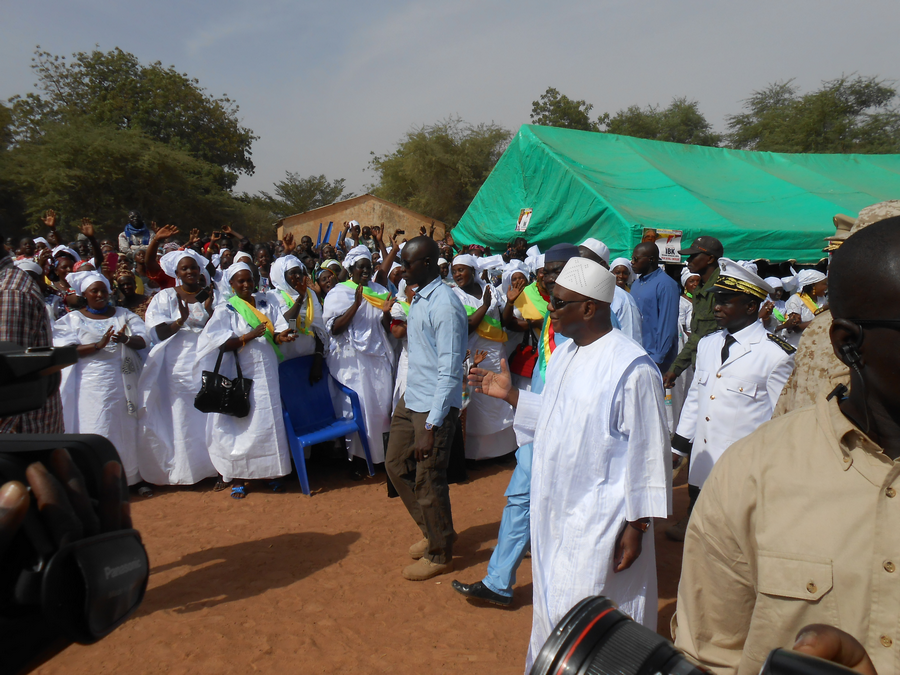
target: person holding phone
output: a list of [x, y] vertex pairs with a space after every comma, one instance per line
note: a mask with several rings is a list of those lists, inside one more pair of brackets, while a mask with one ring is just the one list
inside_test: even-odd
[[139, 385], [141, 393], [139, 415], [141, 429], [138, 446], [138, 461], [143, 479], [157, 485], [192, 485], [204, 479], [218, 475], [210, 459], [206, 444], [206, 415], [194, 408], [193, 401], [201, 386], [200, 377], [202, 370], [213, 370], [215, 357], [208, 356], [197, 366], [197, 353], [200, 334], [212, 315], [214, 297], [204, 285], [202, 270], [206, 265], [207, 259], [190, 249], [169, 252], [161, 258], [159, 263], [164, 272], [176, 280], [176, 287], [164, 289], [152, 297], [145, 315], [152, 347], [147, 357]]

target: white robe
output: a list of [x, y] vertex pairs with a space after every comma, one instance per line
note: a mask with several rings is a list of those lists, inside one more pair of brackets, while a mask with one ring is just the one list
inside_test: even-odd
[[206, 430], [207, 416], [192, 405], [201, 385], [201, 370], [213, 370], [216, 354], [210, 354], [198, 361], [197, 352], [200, 335], [210, 317], [202, 302], [188, 304], [189, 317], [181, 329], [164, 341], [160, 341], [155, 326], [180, 319], [176, 289], [168, 288], [157, 293], [146, 308], [145, 319], [153, 345], [148, 356], [141, 378], [140, 434], [138, 441], [138, 461], [143, 479], [157, 485], [192, 485], [206, 478], [215, 477], [217, 472], [211, 461], [207, 447]]
[[[399, 340], [400, 346], [400, 353], [397, 362], [395, 382], [394, 386], [392, 404], [392, 414], [395, 409], [400, 399], [404, 394], [407, 386], [408, 366], [408, 339], [405, 337]], [[401, 305], [397, 302], [392, 307], [391, 312], [392, 320], [401, 322], [407, 324], [408, 318]]]
[[[314, 293], [307, 292], [301, 303], [301, 308], [297, 317], [297, 337], [295, 341], [280, 346], [285, 359], [290, 359], [313, 354], [316, 348], [315, 336], [319, 337], [326, 349], [330, 341], [327, 330], [324, 325], [322, 307]], [[277, 289], [268, 291], [267, 296], [269, 302], [278, 308], [279, 313], [283, 316], [289, 309], [281, 291]], [[306, 317], [307, 305], [311, 297], [313, 304], [313, 320], [310, 334], [304, 334], [299, 331]], [[292, 289], [288, 293], [295, 304], [299, 297], [298, 293]]]
[[[213, 413], [207, 415], [206, 436], [211, 461], [218, 472], [226, 479], [271, 479], [287, 475], [291, 470], [290, 451], [283, 421], [279, 386], [278, 359], [271, 345], [264, 336], [254, 339], [235, 352], [224, 353], [220, 373], [229, 378], [236, 378], [235, 355], [240, 359], [243, 377], [253, 380], [250, 397], [250, 414], [242, 418]], [[228, 340], [249, 333], [252, 328], [229, 303], [218, 307], [200, 335], [197, 356], [201, 360], [208, 355], [217, 356], [219, 348]], [[277, 333], [285, 330], [289, 327], [275, 305], [269, 303], [264, 293], [255, 293], [256, 308], [271, 320]]]
[[[467, 459], [477, 460], [501, 456], [516, 450], [517, 446], [513, 428], [514, 410], [509, 404], [502, 400], [486, 396], [481, 393], [473, 392], [466, 408], [465, 439], [465, 454]], [[486, 351], [488, 356], [478, 367], [499, 373], [501, 358], [506, 358], [506, 343], [489, 340], [472, 331], [468, 336], [467, 348], [470, 352], [470, 359], [474, 359], [476, 351]], [[491, 287], [493, 297], [487, 316], [499, 321], [506, 301], [495, 288]], [[464, 306], [479, 308], [484, 304], [481, 298], [475, 298], [457, 286], [453, 289]], [[478, 280], [483, 292], [486, 283]]]
[[[62, 401], [65, 432], [71, 434], [99, 434], [112, 442], [119, 454], [129, 486], [141, 481], [137, 452], [138, 430], [139, 380], [142, 368], [139, 352], [120, 344], [110, 341], [105, 349], [81, 358], [73, 365], [63, 370], [60, 391]], [[125, 326], [129, 335], [140, 337], [149, 345], [150, 339], [143, 321], [135, 314], [124, 308], [116, 308], [114, 316], [99, 320], [89, 319], [79, 311], [74, 311], [58, 319], [53, 326], [53, 346], [83, 345], [98, 342], [111, 326], [116, 333]]]
[[[355, 290], [338, 283], [326, 296], [323, 310], [325, 325], [332, 337], [326, 360], [331, 374], [338, 382], [358, 393], [365, 423], [370, 451], [373, 463], [384, 463], [383, 433], [389, 432], [393, 389], [393, 352], [381, 321], [383, 313], [364, 299], [349, 326], [338, 336], [331, 332], [333, 324], [354, 302]], [[331, 389], [336, 412], [346, 417], [353, 417], [349, 398], [335, 388]], [[350, 440], [349, 451], [354, 456], [365, 458], [359, 438], [355, 433]], [[377, 293], [386, 293], [387, 289], [371, 281], [369, 287]]]
[[649, 517], [665, 518], [671, 511], [671, 471], [670, 446], [663, 405], [663, 391], [660, 373], [642, 347], [615, 328], [610, 333], [582, 348], [570, 340], [557, 348], [547, 370], [547, 380], [541, 395], [520, 391], [515, 423], [520, 445], [534, 440], [531, 486], [531, 542], [534, 589], [533, 624], [526, 673], [554, 627], [574, 604], [586, 597], [601, 594], [611, 598], [632, 618], [655, 631], [657, 620], [657, 580], [652, 526], [643, 537], [643, 552], [628, 570], [613, 573], [614, 543], [627, 522]]

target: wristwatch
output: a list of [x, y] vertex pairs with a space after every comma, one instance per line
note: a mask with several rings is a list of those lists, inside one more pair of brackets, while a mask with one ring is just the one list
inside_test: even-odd
[[426, 431], [431, 431], [434, 429], [434, 425], [430, 423], [426, 422], [424, 426]]
[[630, 521], [629, 525], [640, 532], [645, 533], [649, 529], [650, 525], [650, 520], [644, 521]]

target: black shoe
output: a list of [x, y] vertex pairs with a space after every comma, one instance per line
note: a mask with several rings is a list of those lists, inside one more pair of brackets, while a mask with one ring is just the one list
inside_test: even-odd
[[454, 590], [463, 595], [469, 598], [480, 600], [494, 604], [504, 606], [509, 606], [512, 602], [512, 597], [506, 597], [496, 593], [487, 587], [480, 581], [470, 585], [454, 580], [451, 585]]

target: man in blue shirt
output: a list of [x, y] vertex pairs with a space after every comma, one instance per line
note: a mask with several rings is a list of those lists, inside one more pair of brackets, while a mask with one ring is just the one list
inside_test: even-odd
[[400, 255], [407, 283], [418, 285], [410, 306], [407, 323], [408, 359], [407, 389], [394, 411], [385, 461], [386, 470], [401, 499], [425, 537], [409, 549], [410, 556], [419, 561], [403, 569], [403, 576], [408, 580], [421, 581], [453, 570], [452, 549], [456, 536], [453, 527], [448, 483], [446, 475], [455, 427], [461, 406], [465, 356], [468, 338], [468, 321], [465, 309], [450, 287], [442, 282], [438, 262], [440, 254], [436, 241], [422, 235], [409, 241]]
[[632, 259], [633, 270], [638, 276], [631, 289], [631, 295], [637, 304], [642, 316], [642, 346], [664, 374], [677, 355], [678, 316], [680, 291], [678, 285], [659, 265], [659, 250], [654, 243], [644, 242], [634, 248]]

